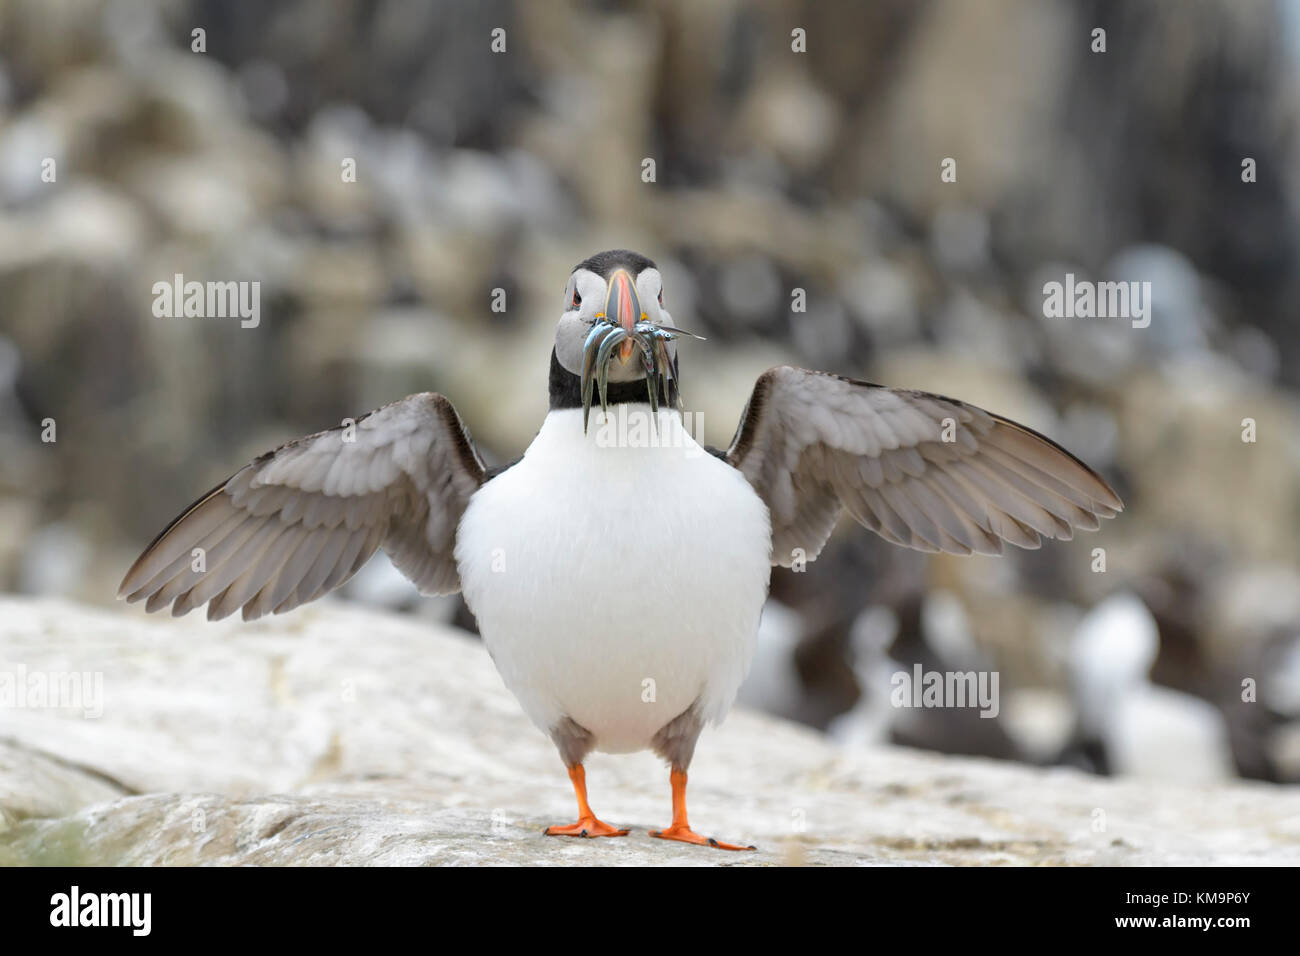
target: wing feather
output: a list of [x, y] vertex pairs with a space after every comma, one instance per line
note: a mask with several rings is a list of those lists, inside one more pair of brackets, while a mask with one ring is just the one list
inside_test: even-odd
[[293, 441], [249, 464], [182, 513], [155, 539], [125, 575], [118, 594], [131, 602], [144, 600], [147, 612], [168, 606], [178, 616], [206, 603], [210, 620], [242, 611], [245, 620], [292, 609], [344, 583], [382, 546], [423, 593], [452, 593], [460, 588], [453, 555], [455, 531], [468, 500], [486, 478], [485, 470], [458, 415], [444, 396], [423, 392], [379, 409], [347, 428], [336, 428]]
[[725, 459], [744, 474], [769, 507], [773, 527], [773, 561], [788, 567], [798, 555], [816, 558], [842, 510], [890, 542], [929, 552], [1001, 554], [1005, 542], [1024, 548], [1039, 548], [1043, 537], [1069, 540], [1077, 529], [1094, 530], [1124, 507], [1102, 477], [1054, 442], [1019, 424], [966, 403], [929, 393], [890, 388], [784, 365], [760, 376]]

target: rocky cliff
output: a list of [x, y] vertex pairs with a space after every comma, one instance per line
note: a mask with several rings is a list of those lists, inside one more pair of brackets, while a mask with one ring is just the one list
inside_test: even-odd
[[329, 601], [281, 618], [249, 625], [147, 617], [50, 601], [2, 598], [0, 613], [0, 864], [647, 864], [1225, 864], [1300, 863], [1300, 793], [1261, 783], [1181, 789], [890, 748], [844, 750], [809, 729], [740, 711], [702, 741], [692, 772], [692, 821], [700, 831], [759, 845], [757, 854], [732, 854], [654, 841], [645, 832], [669, 822], [667, 773], [653, 756], [596, 757], [587, 765], [593, 805], [605, 819], [634, 829], [628, 838], [584, 841], [543, 837], [544, 826], [573, 816], [570, 788], [550, 743], [524, 719], [479, 643], [460, 632]]

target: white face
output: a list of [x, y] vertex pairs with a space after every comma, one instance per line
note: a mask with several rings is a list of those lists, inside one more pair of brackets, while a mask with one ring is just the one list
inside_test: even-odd
[[[598, 313], [604, 313], [609, 289], [605, 279], [590, 270], [578, 269], [570, 277], [563, 296], [564, 310], [557, 327], [556, 352], [559, 363], [567, 370], [577, 375], [581, 374], [584, 344]], [[672, 317], [662, 305], [662, 277], [655, 267], [645, 269], [635, 277], [635, 287], [641, 309], [647, 320], [657, 325], [672, 325]], [[632, 381], [646, 377], [640, 362], [631, 362], [625, 367], [612, 362], [609, 373], [610, 382]], [[675, 358], [675, 345], [669, 344], [669, 355]]]

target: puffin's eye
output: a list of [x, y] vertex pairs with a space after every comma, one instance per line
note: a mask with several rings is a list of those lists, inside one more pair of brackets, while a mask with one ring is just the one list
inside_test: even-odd
[[580, 307], [581, 303], [581, 297], [575, 286], [571, 303], [571, 308], [576, 309]]

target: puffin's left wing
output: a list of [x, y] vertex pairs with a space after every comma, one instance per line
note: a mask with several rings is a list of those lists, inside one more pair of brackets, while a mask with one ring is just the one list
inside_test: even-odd
[[1114, 517], [1123, 504], [1102, 478], [1060, 446], [1024, 426], [960, 401], [920, 391], [892, 389], [821, 372], [786, 366], [772, 368], [759, 378], [725, 459], [743, 473], [771, 510], [774, 564], [789, 567], [799, 555], [815, 559], [829, 536], [842, 509], [890, 542], [928, 552], [1001, 554], [1003, 540], [1024, 548], [1038, 548], [1042, 537], [1071, 539], [1074, 529], [1097, 530], [1100, 518]]
[[118, 595], [130, 601], [146, 600], [149, 612], [170, 604], [175, 617], [208, 602], [208, 619], [220, 619], [242, 608], [244, 620], [287, 610], [314, 599], [347, 581], [381, 547], [422, 593], [453, 593], [461, 588], [453, 553], [457, 525], [470, 497], [485, 480], [485, 470], [454, 407], [442, 394], [420, 393], [387, 405], [346, 428], [341, 426], [289, 442], [253, 461], [192, 505], [153, 541], [123, 578]]

